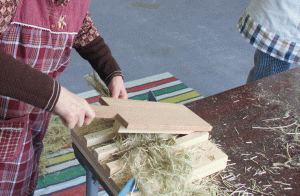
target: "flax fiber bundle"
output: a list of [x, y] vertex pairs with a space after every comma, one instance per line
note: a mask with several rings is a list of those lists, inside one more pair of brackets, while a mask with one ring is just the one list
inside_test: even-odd
[[193, 195], [201, 195], [205, 196], [214, 195], [221, 195], [221, 190], [214, 184], [210, 181], [198, 181], [197, 184], [191, 184], [190, 179], [193, 169], [194, 158], [192, 154], [195, 153], [195, 149], [188, 150], [176, 148], [174, 138], [173, 136], [167, 139], [163, 138], [156, 134], [127, 134], [122, 136], [119, 135], [116, 139], [119, 151], [113, 155], [115, 159], [121, 158], [125, 164], [123, 166], [121, 170], [114, 175], [119, 180], [121, 184], [125, 184], [129, 177], [135, 179], [141, 195], [168, 195], [172, 196]]

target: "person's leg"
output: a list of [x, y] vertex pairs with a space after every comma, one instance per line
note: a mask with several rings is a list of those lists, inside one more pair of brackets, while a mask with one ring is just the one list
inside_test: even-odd
[[257, 49], [254, 56], [254, 66], [251, 70], [248, 77], [247, 82], [248, 83], [253, 82], [260, 79], [273, 75], [289, 70], [291, 64], [287, 62], [283, 61], [282, 61], [267, 54], [262, 52], [261, 51]]

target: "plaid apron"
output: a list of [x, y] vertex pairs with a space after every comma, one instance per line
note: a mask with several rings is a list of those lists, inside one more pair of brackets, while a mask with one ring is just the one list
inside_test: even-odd
[[[74, 40], [81, 26], [88, 9], [89, 1], [85, 0], [73, 0], [64, 6], [59, 6], [53, 3], [49, 0], [20, 0], [17, 6], [14, 18], [4, 33], [0, 42], [0, 46], [6, 53], [10, 54], [15, 58], [55, 78], [59, 76], [68, 64]], [[33, 192], [37, 184], [38, 178], [38, 163], [43, 146], [42, 141], [46, 132], [51, 114], [44, 110], [32, 106], [25, 103], [8, 97], [0, 96], [0, 196], [25, 196]]]

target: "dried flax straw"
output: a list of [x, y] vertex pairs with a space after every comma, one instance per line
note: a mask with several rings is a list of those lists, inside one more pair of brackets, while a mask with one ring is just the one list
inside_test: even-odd
[[104, 97], [109, 97], [110, 95], [110, 94], [109, 90], [105, 84], [101, 79], [98, 74], [94, 71], [89, 74], [83, 77], [85, 78], [89, 85], [90, 85], [101, 95]]
[[113, 155], [115, 159], [122, 159], [123, 163], [122, 169], [111, 177], [119, 178], [118, 179], [123, 186], [130, 177], [135, 179], [140, 192], [143, 195], [190, 195], [226, 195], [221, 193], [221, 191], [211, 178], [206, 178], [193, 183], [190, 182], [190, 178], [192, 174], [194, 161], [193, 153], [194, 154], [196, 150], [202, 151], [200, 149], [194, 148], [189, 150], [176, 148], [174, 138], [162, 139], [158, 134], [124, 134], [114, 138], [119, 149], [119, 151]]
[[58, 115], [52, 115], [51, 119], [50, 120], [48, 129], [46, 133], [46, 135], [43, 141], [44, 147], [41, 155], [39, 167], [39, 175], [43, 175], [47, 174], [46, 169], [45, 169], [50, 163], [49, 158], [48, 160], [47, 155], [58, 152], [64, 147], [72, 143], [71, 142], [70, 131], [61, 121]]

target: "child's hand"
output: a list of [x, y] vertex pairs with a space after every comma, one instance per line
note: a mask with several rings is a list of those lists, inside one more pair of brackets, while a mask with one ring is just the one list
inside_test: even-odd
[[95, 113], [93, 109], [91, 108], [86, 100], [72, 93], [63, 87], [61, 87], [61, 90], [59, 98], [57, 103], [53, 111], [55, 114], [59, 115], [62, 121], [68, 128], [72, 129], [76, 126], [82, 128], [83, 124], [87, 125], [91, 123], [91, 122], [95, 117]]
[[117, 76], [113, 77], [108, 85], [108, 87], [110, 91], [112, 97], [115, 98], [128, 99], [128, 95], [124, 85], [123, 78], [120, 76]]

